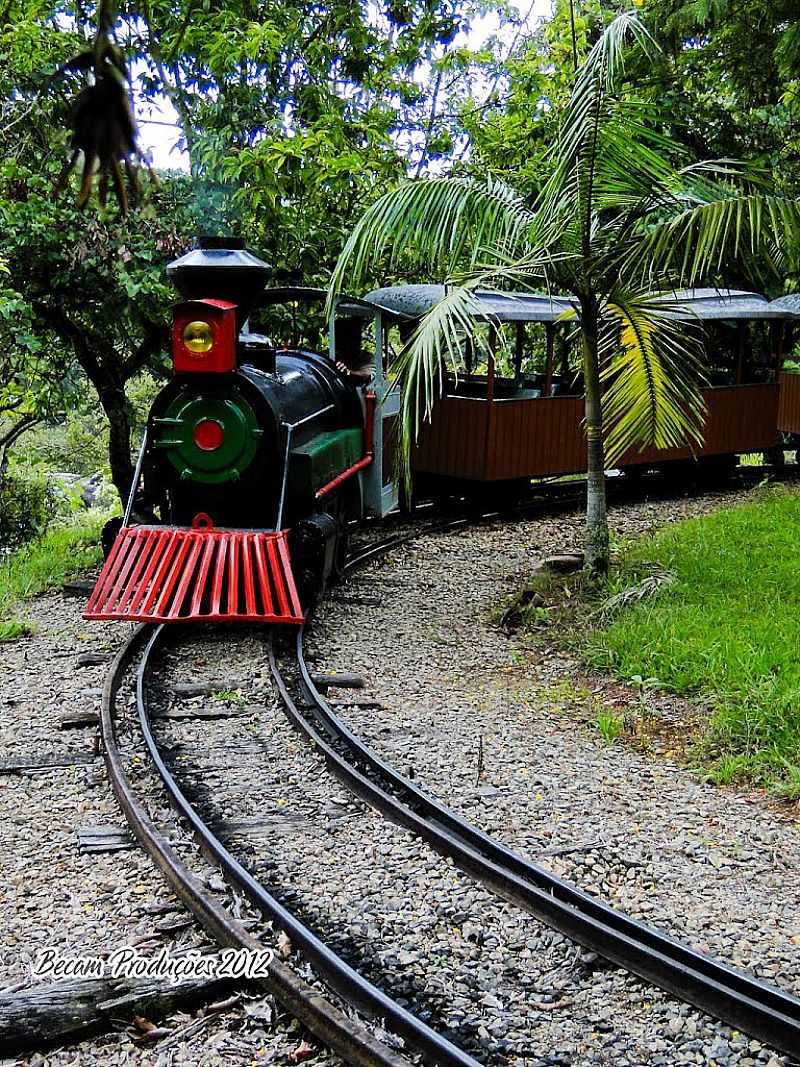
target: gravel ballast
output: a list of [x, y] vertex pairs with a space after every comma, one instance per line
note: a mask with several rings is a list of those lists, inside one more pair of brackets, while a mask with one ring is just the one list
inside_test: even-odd
[[[593, 685], [566, 655], [525, 655], [488, 620], [489, 612], [542, 557], [580, 544], [579, 513], [425, 537], [351, 579], [319, 613], [309, 642], [317, 670], [359, 672], [381, 707], [343, 709], [347, 722], [385, 756], [478, 824], [526, 854], [628, 911], [800, 995], [800, 837], [765, 802], [704, 785], [666, 759], [603, 743], [572, 715]], [[328, 934], [347, 958], [488, 1063], [776, 1066], [789, 1061], [596, 959], [467, 879], [413, 838], [354, 801], [330, 777], [272, 705], [256, 641], [241, 655], [211, 641], [197, 654], [174, 660], [175, 677], [252, 681], [225, 705], [238, 714], [224, 719], [159, 721], [158, 730], [202, 801], [222, 820], [231, 820], [230, 840], [289, 906]], [[80, 621], [80, 602], [47, 596], [30, 605], [38, 635], [2, 648], [2, 759], [24, 752], [76, 753], [87, 763], [0, 777], [0, 814], [13, 831], [2, 840], [3, 862], [10, 872], [3, 911], [4, 983], [22, 979], [37, 946], [47, 943], [86, 953], [153, 936], [155, 921], [145, 906], [171, 899], [141, 851], [80, 856], [75, 835], [78, 825], [123, 825], [94, 748], [94, 727], [61, 730], [58, 722], [68, 711], [97, 709], [105, 665], [76, 666], [79, 653], [115, 647], [124, 628]], [[167, 1051], [136, 1045], [124, 1031], [45, 1057], [55, 1063], [285, 1063], [300, 1037], [286, 1018], [255, 1027], [240, 1005], [211, 1019], [199, 1035]], [[610, 517], [617, 532], [632, 537], [666, 521], [744, 498], [742, 493], [620, 507]], [[175, 701], [175, 706], [211, 703], [202, 696]], [[232, 773], [224, 773], [226, 753], [234, 752]], [[186, 1027], [194, 1014], [164, 1024]]]

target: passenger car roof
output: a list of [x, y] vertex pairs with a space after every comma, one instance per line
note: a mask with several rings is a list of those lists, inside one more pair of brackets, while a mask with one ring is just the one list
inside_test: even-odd
[[[475, 293], [483, 317], [502, 322], [554, 322], [566, 312], [577, 308], [577, 302], [574, 298], [544, 294], [498, 292], [478, 289]], [[446, 289], [444, 285], [421, 284], [399, 286], [377, 289], [366, 294], [365, 301], [379, 306], [396, 315], [416, 320], [425, 314], [445, 296]]]
[[[787, 319], [800, 318], [800, 293], [771, 302], [762, 294], [740, 290], [705, 288], [695, 288], [666, 292], [656, 297], [657, 301], [674, 312], [676, 318], [691, 320]], [[566, 312], [579, 309], [577, 299], [569, 296], [521, 292], [516, 293], [479, 290], [475, 293], [483, 317], [501, 322], [556, 322]], [[377, 305], [396, 316], [418, 320], [445, 296], [446, 289], [444, 285], [422, 284], [380, 288], [369, 293], [363, 298], [366, 304]]]
[[[788, 295], [772, 301], [757, 293], [739, 290], [707, 288], [695, 288], [665, 292], [656, 297], [657, 302], [674, 313], [675, 317], [685, 321], [702, 320], [800, 319], [800, 293]], [[339, 298], [337, 310], [342, 314], [361, 317], [380, 311], [397, 320], [417, 321], [446, 295], [446, 286], [434, 284], [412, 284], [376, 289], [359, 298], [344, 295]], [[578, 303], [575, 297], [537, 293], [477, 290], [475, 294], [483, 317], [498, 322], [535, 322], [552, 323], [562, 318], [566, 312], [578, 310]], [[257, 307], [297, 301], [301, 303], [323, 301], [327, 296], [326, 289], [307, 287], [280, 287], [264, 290], [257, 300]]]
[[800, 318], [800, 293], [792, 293], [779, 298], [771, 302], [771, 307], [776, 308], [782, 311], [791, 313], [796, 317]]
[[657, 298], [658, 302], [675, 313], [675, 317], [689, 321], [693, 319], [707, 320], [741, 320], [793, 318], [800, 310], [800, 303], [796, 310], [776, 306], [776, 301], [771, 302], [765, 297], [757, 293], [738, 290], [706, 288], [694, 288], [665, 293]]

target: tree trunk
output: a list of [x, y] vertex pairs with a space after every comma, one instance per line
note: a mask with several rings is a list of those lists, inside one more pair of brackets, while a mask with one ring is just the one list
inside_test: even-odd
[[101, 404], [109, 422], [109, 458], [112, 480], [119, 494], [123, 508], [125, 508], [133, 479], [134, 467], [132, 462], [130, 446], [131, 427], [126, 394], [122, 386], [98, 388], [98, 394]]
[[146, 979], [75, 978], [0, 991], [0, 1055], [14, 1054], [40, 1048], [52, 1041], [66, 1041], [69, 1034], [74, 1040], [80, 1031], [105, 1028], [119, 1020], [132, 1020], [134, 1013], [161, 1018], [177, 1009], [204, 1003], [228, 991], [232, 983], [227, 980], [213, 979], [192, 979], [173, 984], [162, 980]]
[[602, 575], [607, 572], [609, 564], [609, 533], [607, 517], [600, 373], [598, 353], [598, 310], [596, 300], [592, 297], [581, 297], [581, 329], [583, 352], [585, 398], [585, 429], [587, 441], [587, 498], [585, 528], [585, 567], [592, 575]]

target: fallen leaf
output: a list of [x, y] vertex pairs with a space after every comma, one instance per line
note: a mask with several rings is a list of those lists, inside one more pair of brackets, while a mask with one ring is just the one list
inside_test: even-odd
[[174, 1032], [172, 1028], [164, 1027], [158, 1027], [154, 1026], [146, 1032], [133, 1037], [133, 1041], [137, 1044], [142, 1044], [156, 1041], [173, 1034]]
[[303, 1039], [288, 1055], [287, 1060], [289, 1064], [298, 1064], [312, 1057], [316, 1054], [315, 1048]]
[[290, 957], [293, 950], [291, 941], [287, 934], [283, 931], [281, 931], [278, 937], [277, 942], [278, 951], [282, 958], [286, 959]]

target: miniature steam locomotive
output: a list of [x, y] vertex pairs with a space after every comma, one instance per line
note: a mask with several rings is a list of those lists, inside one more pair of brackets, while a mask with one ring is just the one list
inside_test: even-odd
[[[304, 349], [277, 348], [268, 337], [248, 331], [247, 317], [264, 288], [270, 268], [232, 239], [203, 239], [199, 247], [169, 265], [166, 271], [185, 300], [173, 309], [172, 348], [174, 376], [153, 402], [128, 509], [85, 612], [86, 617], [160, 621], [257, 619], [263, 621], [296, 623], [342, 561], [348, 524], [364, 515], [364, 493], [358, 476], [373, 464], [374, 392], [357, 389], [329, 358]], [[154, 520], [132, 524], [133, 510]]]
[[[270, 268], [232, 238], [208, 239], [166, 269], [185, 301], [173, 310], [172, 350], [175, 375], [153, 403], [129, 504], [85, 613], [90, 618], [159, 621], [217, 620], [298, 623], [342, 562], [349, 525], [368, 514], [381, 518], [398, 504], [392, 449], [399, 407], [399, 384], [384, 377], [393, 338], [401, 346], [445, 290], [433, 285], [399, 286], [337, 301], [328, 323], [329, 351], [325, 356], [298, 344], [281, 346], [248, 328], [252, 308], [326, 301], [326, 291], [306, 288], [264, 289]], [[476, 292], [476, 315], [489, 335], [484, 365], [473, 365], [466, 346], [466, 374], [443, 374], [443, 390], [410, 455], [413, 480], [428, 496], [481, 496], [488, 488], [510, 498], [536, 480], [586, 470], [582, 385], [576, 367], [570, 298], [541, 294]], [[741, 453], [768, 452], [781, 461], [785, 444], [800, 442], [800, 375], [779, 372], [800, 323], [800, 298], [791, 295], [771, 302], [755, 293], [695, 289], [662, 297], [674, 317], [705, 328], [709, 378], [703, 447], [632, 450], [621, 459], [623, 471], [663, 470], [681, 479], [729, 473]], [[336, 364], [360, 365], [371, 365], [371, 385], [363, 391]], [[513, 351], [501, 352], [497, 342], [503, 325], [513, 330]], [[372, 324], [371, 355], [365, 328]]]

